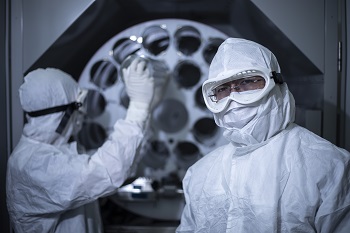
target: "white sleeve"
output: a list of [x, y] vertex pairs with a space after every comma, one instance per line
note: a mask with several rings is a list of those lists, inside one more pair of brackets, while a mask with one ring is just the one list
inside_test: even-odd
[[43, 216], [64, 211], [84, 205], [104, 196], [111, 194], [117, 190], [127, 177], [127, 173], [137, 152], [143, 138], [143, 127], [138, 124], [124, 120], [118, 120], [114, 126], [114, 131], [103, 145], [93, 155], [79, 154], [75, 152], [67, 152], [56, 147], [47, 144], [33, 143], [23, 140], [17, 148], [15, 153], [9, 157], [8, 181], [7, 185], [8, 189], [9, 203], [11, 209], [15, 209], [18, 215], [35, 216]]

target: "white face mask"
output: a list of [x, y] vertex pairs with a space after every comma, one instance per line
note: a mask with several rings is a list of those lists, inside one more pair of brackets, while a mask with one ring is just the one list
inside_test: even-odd
[[224, 135], [228, 140], [240, 146], [245, 145], [250, 145], [262, 142], [270, 138], [281, 130], [286, 128], [288, 124], [294, 121], [294, 108], [295, 110], [294, 99], [285, 84], [274, 88], [270, 94], [259, 101], [255, 103], [247, 105], [243, 105], [232, 101], [227, 111], [219, 114], [214, 114], [215, 122], [221, 127], [225, 127]]
[[[245, 105], [247, 104], [240, 104], [234, 101], [231, 101], [227, 110], [217, 114], [213, 114], [216, 115], [215, 120], [218, 125], [227, 129], [241, 129], [249, 123], [257, 115], [259, 106], [260, 105], [260, 101], [251, 104]], [[258, 91], [259, 90], [250, 90], [252, 91], [247, 91], [243, 93], [250, 94], [251, 94]]]
[[259, 104], [257, 104], [243, 105], [236, 102], [232, 101], [229, 106], [228, 108], [229, 109], [224, 112], [216, 114], [214, 114], [214, 118], [216, 122], [218, 125], [227, 129], [241, 129], [244, 127], [255, 118], [258, 112], [259, 106]]

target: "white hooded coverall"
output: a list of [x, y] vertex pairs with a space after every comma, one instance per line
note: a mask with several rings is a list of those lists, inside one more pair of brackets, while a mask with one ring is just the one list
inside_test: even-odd
[[[285, 83], [276, 86], [262, 99], [258, 103], [245, 106], [232, 101], [227, 109], [222, 112], [214, 114], [215, 121], [221, 127], [225, 127], [224, 136], [231, 142], [214, 150], [188, 169], [183, 183], [186, 205], [182, 214], [181, 223], [176, 232], [205, 232], [218, 233], [229, 232], [250, 233], [299, 232], [346, 233], [350, 232], [350, 157], [349, 152], [334, 145], [304, 128], [294, 123], [295, 105], [293, 97]], [[240, 70], [245, 67], [260, 66], [279, 72], [279, 67], [277, 61], [270, 51], [262, 46], [253, 42], [242, 39], [229, 38], [220, 47], [210, 66], [209, 76], [219, 73], [234, 67]], [[253, 50], [260, 51], [254, 54]]]
[[[97, 233], [103, 230], [97, 198], [112, 194], [125, 180], [137, 150], [142, 140], [144, 133], [144, 127], [143, 123], [126, 119], [121, 119], [116, 122], [113, 130], [103, 145], [92, 155], [78, 154], [75, 144], [67, 144], [69, 133], [73, 129], [68, 129], [61, 135], [54, 132], [59, 124], [64, 112], [58, 112], [52, 114], [36, 117], [28, 117], [28, 122], [24, 127], [22, 137], [9, 158], [7, 174], [7, 203], [13, 229], [18, 233], [42, 233], [46, 232], [75, 233], [80, 233], [84, 232]], [[67, 74], [52, 68], [45, 69], [39, 69], [27, 75], [24, 82], [19, 91], [23, 109], [28, 112], [69, 103], [76, 100], [79, 90], [77, 83]], [[148, 91], [147, 95], [152, 97], [152, 92]]]

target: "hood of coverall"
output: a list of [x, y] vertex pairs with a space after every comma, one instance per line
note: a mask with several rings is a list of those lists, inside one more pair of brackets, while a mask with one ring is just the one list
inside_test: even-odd
[[[77, 98], [80, 90], [76, 81], [68, 74], [60, 70], [53, 68], [40, 69], [40, 68], [29, 73], [24, 77], [24, 82], [19, 89], [19, 94], [21, 105], [24, 111], [31, 112], [67, 104], [74, 102]], [[64, 111], [36, 117], [31, 117], [27, 115], [27, 122], [23, 130], [23, 134], [28, 137], [38, 141], [55, 145], [60, 145], [68, 142], [70, 136], [73, 130], [73, 118], [72, 116], [65, 128], [61, 134], [55, 132], [65, 112]]]
[[[295, 114], [295, 102], [293, 96], [289, 91], [286, 83], [281, 84], [276, 84], [273, 88], [266, 96], [254, 103], [248, 104], [240, 104], [232, 100], [224, 111], [214, 114], [215, 123], [219, 126], [225, 128], [224, 136], [236, 146], [240, 147], [257, 144], [267, 140], [282, 130], [286, 128], [289, 123], [294, 122]], [[280, 73], [280, 68], [277, 60], [273, 53], [265, 47], [254, 42], [243, 39], [235, 38], [229, 38], [220, 46], [209, 68], [209, 79], [221, 76], [226, 79], [228, 75], [235, 74], [236, 71], [248, 70], [250, 69], [274, 71]]]

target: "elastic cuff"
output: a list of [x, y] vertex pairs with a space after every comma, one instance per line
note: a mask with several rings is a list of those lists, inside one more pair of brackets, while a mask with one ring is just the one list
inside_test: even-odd
[[139, 123], [144, 124], [147, 119], [149, 115], [149, 104], [138, 102], [130, 101], [127, 111], [125, 119], [126, 120]]

